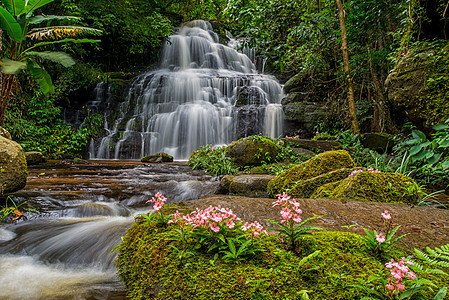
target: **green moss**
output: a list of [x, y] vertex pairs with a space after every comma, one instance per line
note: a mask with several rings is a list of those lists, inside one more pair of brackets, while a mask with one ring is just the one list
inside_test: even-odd
[[25, 156], [22, 150], [20, 150], [17, 156], [13, 158], [5, 152], [0, 152], [0, 193], [11, 193], [21, 189], [25, 187], [28, 173], [27, 172], [27, 165]]
[[[302, 253], [300, 257], [286, 250], [276, 236], [263, 237], [259, 244], [266, 250], [251, 260], [235, 263], [227, 263], [220, 259], [213, 262], [212, 255], [195, 251], [194, 256], [180, 260], [168, 243], [179, 246], [179, 242], [167, 240], [174, 227], [159, 228], [154, 224], [148, 224], [138, 219], [136, 223], [130, 228], [121, 245], [117, 262], [121, 280], [125, 283], [127, 294], [130, 299], [288, 299], [299, 299], [301, 290], [308, 290], [311, 299], [357, 299], [363, 295], [361, 290], [348, 286], [357, 283], [358, 278], [366, 279], [371, 275], [383, 273], [389, 274], [383, 265], [368, 254], [363, 243], [358, 235], [344, 232], [320, 232], [311, 237], [303, 238], [300, 242]], [[322, 252], [299, 268], [298, 265], [303, 256], [309, 255], [318, 249]]]
[[373, 173], [365, 171], [344, 179], [337, 183], [327, 184], [319, 188], [313, 197], [321, 197], [341, 199], [353, 199], [363, 201], [391, 203], [404, 203], [413, 205], [418, 203], [420, 198], [419, 193], [419, 188], [414, 180], [404, 175], [396, 173]]
[[230, 158], [232, 163], [238, 167], [251, 166], [257, 166], [266, 163], [274, 162], [277, 155], [281, 152], [281, 148], [269, 138], [260, 136], [252, 136], [250, 137], [244, 138], [237, 141], [228, 146], [226, 155]]
[[164, 153], [159, 153], [152, 155], [143, 157], [141, 158], [141, 162], [173, 162], [173, 158], [171, 155]]
[[318, 188], [326, 184], [336, 182], [344, 179], [348, 177], [352, 171], [362, 168], [343, 168], [333, 171], [329, 172], [307, 180], [301, 181], [290, 189], [289, 195], [296, 198], [308, 198], [312, 196]]
[[267, 190], [269, 195], [274, 196], [277, 194], [284, 192], [288, 192], [298, 184], [299, 182], [310, 179], [329, 172], [343, 168], [351, 168], [355, 167], [355, 164], [348, 152], [343, 150], [339, 150], [337, 151], [330, 151], [322, 153], [305, 162], [290, 169], [279, 175], [268, 184]]

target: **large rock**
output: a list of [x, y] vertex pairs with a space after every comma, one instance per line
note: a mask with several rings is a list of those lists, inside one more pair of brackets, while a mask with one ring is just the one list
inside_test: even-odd
[[331, 115], [326, 106], [310, 102], [292, 102], [294, 103], [289, 103], [284, 106], [285, 119], [286, 121], [295, 123], [297, 128], [299, 127], [305, 130], [309, 133], [314, 133], [316, 127], [328, 121]]
[[404, 114], [420, 129], [424, 131], [429, 132], [432, 125], [442, 123], [449, 117], [449, 88], [447, 85], [449, 70], [449, 56], [447, 56], [447, 49], [435, 49], [430, 51], [422, 53], [413, 53], [401, 59], [393, 71], [387, 78], [385, 84], [389, 100], [395, 110], [402, 114]]
[[354, 170], [359, 170], [363, 168], [343, 168], [341, 169], [335, 170], [318, 176], [313, 178], [301, 181], [294, 186], [288, 193], [291, 196], [297, 198], [309, 198], [315, 193], [317, 189], [326, 184], [337, 182], [347, 178]]
[[268, 197], [267, 191], [267, 186], [270, 180], [271, 180], [276, 176], [272, 175], [238, 175], [234, 176], [230, 175], [226, 175], [221, 179], [220, 186], [220, 192], [227, 194], [232, 194], [250, 197]]
[[237, 130], [238, 138], [243, 138], [249, 136], [260, 134], [263, 130], [263, 126], [260, 126], [264, 123], [265, 113], [265, 107], [260, 107], [253, 105], [246, 105], [238, 108], [237, 121]]
[[289, 192], [289, 190], [295, 187], [299, 182], [310, 179], [329, 172], [343, 168], [351, 168], [355, 167], [355, 164], [348, 152], [343, 150], [336, 151], [330, 151], [322, 153], [303, 163], [291, 168], [277, 176], [269, 182], [267, 189], [268, 194], [274, 197], [274, 196], [283, 192]]
[[0, 188], [2, 194], [11, 193], [19, 190], [25, 187], [26, 183], [27, 175], [27, 165], [25, 156], [21, 146], [13, 141], [0, 136]]
[[303, 148], [313, 152], [328, 151], [338, 150], [342, 149], [342, 148], [341, 144], [335, 141], [319, 140], [314, 140], [295, 138], [284, 138], [283, 141], [287, 144], [294, 148]]
[[251, 166], [256, 166], [260, 165], [264, 162], [273, 162], [278, 154], [281, 152], [281, 148], [275, 143], [270, 139], [258, 136], [249, 136], [251, 137], [244, 138], [234, 142], [227, 147], [227, 151], [226, 155], [230, 158], [232, 163], [238, 167]]
[[157, 163], [168, 162], [173, 162], [173, 156], [170, 155], [165, 153], [159, 153], [152, 155], [143, 157], [141, 158], [141, 162]]
[[234, 106], [239, 107], [247, 105], [254, 105], [259, 106], [268, 104], [268, 102], [266, 98], [266, 94], [260, 87], [254, 86], [246, 86], [238, 88], [236, 95], [236, 102]]
[[396, 173], [376, 173], [366, 171], [358, 173], [338, 182], [330, 183], [318, 188], [316, 192], [313, 196], [315, 198], [324, 198], [349, 199], [370, 202], [397, 203], [402, 203], [416, 205], [420, 198], [420, 191], [419, 187], [414, 180], [402, 174]]
[[26, 162], [27, 160], [27, 165], [35, 165], [46, 162], [46, 160], [42, 153], [40, 152], [34, 151], [30, 151], [32, 152], [25, 152]]

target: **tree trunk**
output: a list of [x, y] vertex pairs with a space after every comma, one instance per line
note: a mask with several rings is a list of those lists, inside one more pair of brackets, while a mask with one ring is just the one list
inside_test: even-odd
[[342, 40], [342, 44], [341, 51], [342, 49], [344, 72], [345, 72], [348, 89], [347, 98], [349, 111], [351, 122], [351, 129], [353, 134], [359, 134], [359, 130], [355, 104], [354, 95], [354, 87], [350, 71], [347, 35], [345, 23], [345, 12], [343, 8], [341, 0], [335, 0], [338, 8], [341, 33]]

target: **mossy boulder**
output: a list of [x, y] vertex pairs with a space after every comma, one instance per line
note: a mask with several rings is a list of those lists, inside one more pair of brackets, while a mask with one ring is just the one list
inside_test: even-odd
[[152, 155], [143, 157], [141, 158], [141, 162], [157, 163], [168, 162], [173, 162], [173, 156], [170, 155], [165, 153], [159, 153]]
[[326, 184], [340, 181], [346, 178], [350, 175], [352, 171], [362, 169], [364, 168], [344, 168], [336, 170], [305, 180], [301, 181], [297, 184], [292, 187], [288, 193], [291, 196], [297, 198], [309, 198], [315, 193], [317, 189]]
[[268, 197], [267, 191], [267, 186], [270, 180], [271, 180], [276, 176], [272, 175], [238, 175], [234, 176], [230, 175], [226, 175], [221, 179], [220, 184], [220, 192], [227, 194], [232, 194], [245, 196], [250, 197]]
[[21, 146], [17, 143], [13, 141], [0, 136], [0, 194], [11, 193], [19, 190], [25, 187], [26, 183], [27, 175], [27, 165], [25, 155]]
[[420, 129], [428, 133], [431, 132], [431, 125], [441, 124], [449, 117], [449, 88], [447, 84], [449, 77], [449, 45], [443, 47], [439, 46], [434, 46], [432, 50], [427, 46], [425, 51], [412, 51], [406, 56], [400, 59], [395, 68], [387, 78], [385, 84], [389, 100], [395, 110], [402, 114], [406, 115], [410, 121]]
[[336, 151], [330, 151], [322, 153], [301, 164], [291, 168], [277, 176], [269, 182], [267, 189], [268, 194], [274, 197], [276, 195], [283, 192], [288, 192], [302, 181], [307, 180], [332, 171], [344, 168], [354, 168], [355, 164], [348, 152], [344, 150], [338, 150]]
[[328, 122], [331, 116], [329, 109], [325, 105], [309, 102], [292, 102], [284, 105], [285, 120], [293, 123], [310, 134], [315, 132], [315, 128], [320, 124]]
[[283, 140], [285, 144], [290, 146], [293, 148], [303, 148], [316, 153], [316, 152], [329, 151], [337, 150], [341, 150], [342, 148], [341, 144], [335, 141], [329, 140], [315, 140], [295, 138], [284, 138]]
[[365, 171], [337, 182], [326, 184], [317, 189], [313, 197], [320, 198], [350, 199], [368, 202], [397, 203], [403, 203], [412, 205], [416, 205], [419, 201], [420, 197], [420, 191], [419, 187], [414, 180], [402, 174], [396, 173], [376, 173]]
[[32, 152], [25, 152], [26, 162], [27, 160], [27, 165], [35, 165], [46, 162], [46, 160], [42, 153], [40, 152], [34, 151], [30, 151]]
[[256, 166], [260, 165], [265, 162], [272, 162], [281, 151], [281, 148], [275, 143], [271, 139], [263, 137], [257, 136], [249, 136], [251, 137], [244, 138], [237, 141], [228, 146], [226, 155], [230, 158], [232, 163], [237, 167], [252, 166]]
[[[301, 240], [301, 255], [296, 255], [286, 249], [276, 236], [260, 237], [258, 246], [265, 250], [250, 258], [237, 263], [225, 262], [220, 254], [218, 259], [214, 259], [214, 254], [199, 250], [193, 250], [194, 241], [188, 240], [186, 245], [192, 254], [181, 257], [174, 248], [182, 249], [181, 240], [173, 241], [176, 226], [161, 227], [153, 222], [148, 223], [139, 218], [134, 225], [129, 229], [120, 246], [117, 262], [120, 278], [124, 283], [128, 298], [132, 300], [141, 299], [196, 299], [200, 300], [221, 299], [299, 299], [302, 291], [307, 290], [312, 291], [313, 299], [357, 299], [364, 295], [363, 291], [350, 285], [358, 283], [358, 278], [367, 278], [371, 275], [382, 273], [389, 274], [387, 269], [366, 252], [366, 248], [359, 235], [341, 232], [319, 232], [312, 236]], [[330, 265], [334, 274], [345, 274], [345, 288], [335, 290], [341, 283], [341, 277], [326, 275]], [[308, 260], [298, 269], [301, 259], [315, 251], [319, 251], [313, 259]]]

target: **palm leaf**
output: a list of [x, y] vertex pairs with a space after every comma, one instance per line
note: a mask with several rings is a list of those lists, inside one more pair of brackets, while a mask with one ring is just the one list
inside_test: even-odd
[[7, 1], [2, 1], [2, 4], [3, 2], [6, 8], [13, 16], [17, 16], [21, 14], [23, 12], [25, 5], [25, 0], [5, 0]]
[[37, 52], [31, 51], [26, 53], [28, 54], [26, 55], [33, 56], [37, 56], [43, 59], [49, 60], [62, 65], [65, 67], [69, 67], [75, 64], [75, 62], [72, 57], [63, 52], [55, 52], [51, 51]]
[[32, 12], [38, 8], [43, 6], [54, 1], [55, 0], [29, 0], [24, 9], [24, 12], [27, 14], [31, 12]]
[[28, 67], [27, 66], [26, 62], [10, 60], [11, 59], [4, 58], [2, 62], [1, 63], [1, 69], [3, 73], [8, 74], [15, 74], [22, 70], [26, 69]]
[[40, 15], [38, 16], [33, 17], [29, 19], [28, 18], [28, 23], [34, 25], [39, 24], [46, 21], [59, 20], [78, 20], [79, 18], [80, 17], [70, 16], [66, 16], [48, 15]]
[[37, 28], [32, 30], [28, 32], [27, 36], [33, 40], [43, 40], [45, 39], [50, 40], [61, 39], [67, 37], [72, 37], [70, 38], [76, 37], [82, 34], [102, 35], [102, 31], [97, 29], [87, 27], [77, 26], [54, 26], [50, 27]]
[[65, 39], [61, 40], [48, 42], [42, 42], [34, 44], [34, 45], [26, 50], [27, 51], [28, 51], [37, 47], [49, 45], [64, 43], [70, 43], [68, 42], [75, 43], [96, 43], [101, 42], [100, 40], [86, 39]]
[[51, 79], [50, 75], [42, 68], [36, 63], [34, 61], [33, 63], [29, 65], [27, 69], [29, 72], [39, 85], [40, 88], [43, 93], [47, 95], [51, 93], [54, 93], [54, 86]]
[[10, 38], [16, 42], [20, 42], [23, 38], [21, 26], [20, 25], [17, 21], [7, 10], [0, 6], [0, 25], [2, 29], [6, 30], [6, 31], [10, 37]]

